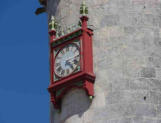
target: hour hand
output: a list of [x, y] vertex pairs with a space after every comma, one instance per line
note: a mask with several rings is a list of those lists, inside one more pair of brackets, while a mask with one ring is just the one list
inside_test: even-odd
[[66, 59], [65, 66], [69, 65], [67, 66], [71, 66], [71, 63], [67, 60]]
[[65, 67], [67, 64], [70, 68], [74, 69], [72, 63], [71, 62], [67, 60], [65, 64]]

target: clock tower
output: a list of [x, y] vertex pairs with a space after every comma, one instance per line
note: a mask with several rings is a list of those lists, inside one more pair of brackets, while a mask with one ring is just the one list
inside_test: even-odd
[[161, 0], [86, 0], [86, 4], [82, 4], [83, 0], [40, 0], [41, 2], [42, 8], [37, 10], [37, 13], [41, 13], [43, 9], [48, 13], [50, 44], [50, 63], [51, 81], [48, 89], [51, 99], [50, 111], [51, 123], [161, 123], [161, 19], [160, 15], [161, 5]]

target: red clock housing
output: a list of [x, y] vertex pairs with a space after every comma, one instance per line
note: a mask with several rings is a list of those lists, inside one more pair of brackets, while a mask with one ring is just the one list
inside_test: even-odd
[[[75, 88], [84, 89], [86, 92], [88, 96], [93, 97], [94, 95], [94, 86], [95, 76], [93, 72], [93, 55], [92, 50], [93, 50], [92, 46], [92, 42], [93, 30], [87, 27], [88, 16], [83, 16], [80, 18], [82, 22], [82, 27], [72, 32], [57, 39], [55, 39], [56, 37], [56, 31], [53, 30], [49, 31], [50, 37], [50, 70], [51, 76], [50, 81], [51, 81], [49, 86], [48, 89], [49, 92], [51, 97], [51, 102], [54, 104], [55, 108], [61, 108], [61, 100], [64, 95], [65, 94], [73, 88]], [[56, 56], [56, 55], [60, 50], [62, 48], [71, 43], [79, 44], [80, 56], [80, 61], [78, 69], [69, 75], [61, 78], [56, 75], [54, 71], [54, 64]]]

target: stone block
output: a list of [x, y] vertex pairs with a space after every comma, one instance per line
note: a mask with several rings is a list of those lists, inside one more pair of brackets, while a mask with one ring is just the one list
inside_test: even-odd
[[105, 15], [101, 22], [101, 27], [108, 26], [113, 26], [118, 24], [119, 20], [119, 16], [117, 15]]
[[[150, 54], [149, 58], [149, 62], [151, 62], [152, 63], [154, 67], [159, 68], [161, 68], [161, 61], [160, 63], [161, 59], [161, 54], [157, 52], [160, 52], [158, 51], [156, 52], [154, 52]], [[156, 44], [157, 47], [160, 45]], [[157, 39], [157, 41], [158, 41], [158, 40]]]
[[143, 123], [144, 120], [142, 116], [138, 116], [133, 118], [133, 123]]
[[136, 30], [136, 28], [132, 26], [125, 26], [124, 28], [124, 32], [130, 35], [134, 34]]
[[159, 93], [156, 91], [149, 91], [149, 97], [150, 95], [149, 99], [147, 99], [148, 102], [154, 104], [159, 104], [159, 96], [161, 96], [160, 93]]
[[120, 123], [133, 123], [131, 118], [121, 118], [119, 122]]
[[148, 83], [149, 81], [149, 80], [142, 78], [138, 78], [140, 79], [136, 79], [132, 81], [130, 81], [130, 89], [131, 89], [134, 90], [132, 89], [137, 90], [148, 90], [150, 88]]
[[161, 91], [161, 80], [155, 79], [150, 79], [149, 85], [151, 90], [157, 91]]
[[151, 78], [156, 77], [156, 75], [155, 68], [151, 68], [146, 67], [142, 68], [141, 73], [141, 77], [147, 78]]
[[161, 120], [157, 120], [157, 123], [161, 123]]
[[161, 118], [161, 104], [160, 104], [156, 106], [157, 110], [157, 117], [160, 118]]
[[161, 93], [159, 91], [158, 94], [158, 104], [161, 105]]
[[121, 78], [117, 80], [115, 80], [112, 84], [112, 91], [126, 90], [130, 90], [129, 89], [130, 80]]
[[148, 98], [149, 94], [148, 95], [148, 91], [142, 90], [137, 90], [133, 91], [130, 91], [129, 95], [130, 94], [129, 96], [132, 97], [129, 99], [132, 99], [128, 101], [130, 102], [133, 103], [137, 102], [135, 103], [148, 103], [146, 101], [147, 99], [145, 98]]
[[160, 75], [161, 71], [161, 68], [156, 68], [156, 79], [157, 79], [161, 80], [161, 73]]
[[107, 106], [107, 109], [105, 114], [106, 114], [107, 119], [115, 119], [125, 117], [129, 117], [134, 115], [134, 110], [132, 104], [126, 103], [120, 103], [116, 104], [112, 104]]
[[157, 123], [157, 120], [155, 119], [145, 118], [143, 123]]
[[109, 121], [107, 122], [109, 123], [119, 123], [119, 120], [111, 120]]
[[132, 111], [136, 113], [134, 114], [140, 116], [152, 117], [156, 117], [157, 113], [156, 108], [154, 104], [143, 104], [135, 103], [137, 104], [133, 105], [134, 106], [133, 108], [134, 110]]

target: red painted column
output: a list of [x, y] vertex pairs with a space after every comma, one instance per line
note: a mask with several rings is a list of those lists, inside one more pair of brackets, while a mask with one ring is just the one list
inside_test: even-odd
[[[93, 48], [92, 43], [92, 34], [93, 34], [91, 30], [87, 28], [87, 24], [88, 18], [87, 16], [83, 16], [80, 18], [82, 22], [82, 32], [83, 30], [82, 34], [83, 48], [82, 47], [83, 51], [83, 69], [85, 72], [86, 73], [91, 75], [94, 76], [93, 69], [93, 58], [92, 49], [93, 51], [92, 46]], [[89, 96], [94, 96], [94, 91], [93, 82], [92, 82], [88, 80], [84, 80], [84, 84], [83, 87], [86, 91]]]
[[56, 37], [56, 31], [54, 30], [52, 30], [49, 32], [50, 36], [50, 43], [49, 41], [50, 45], [49, 43], [50, 47], [50, 84], [53, 84], [54, 79], [53, 81], [54, 77], [53, 76], [54, 70], [54, 63], [53, 65], [54, 60], [54, 56], [52, 55], [54, 55], [53, 50], [51, 46], [51, 44], [54, 40]]
[[50, 43], [53, 42], [56, 37], [56, 31], [55, 30], [51, 30], [50, 32], [49, 30], [50, 39]]
[[82, 22], [82, 32], [83, 30], [82, 35], [82, 45], [83, 49], [82, 47], [83, 51], [82, 50], [83, 54], [83, 70], [85, 71], [88, 69], [85, 67], [89, 65], [86, 63], [86, 54], [87, 50], [86, 46], [87, 42], [86, 42], [88, 37], [87, 36], [87, 32], [86, 34], [87, 30], [87, 25], [88, 17], [87, 16], [83, 16], [80, 18]]
[[84, 71], [92, 75], [94, 75], [93, 72], [93, 56], [92, 49], [93, 51], [92, 46], [93, 48], [92, 43], [92, 31], [87, 28], [87, 24], [88, 18], [87, 16], [82, 16], [81, 19], [82, 23], [82, 27], [83, 33], [82, 32], [83, 38], [82, 36], [83, 44], [83, 67]]
[[[54, 72], [54, 55], [53, 50], [51, 44], [54, 40], [56, 37], [56, 31], [55, 30], [51, 30], [50, 32], [49, 30], [50, 40], [49, 44], [50, 48], [50, 85], [52, 85], [54, 81], [54, 76], [53, 78]], [[54, 92], [50, 92], [50, 100], [53, 104], [57, 104], [56, 103]]]

